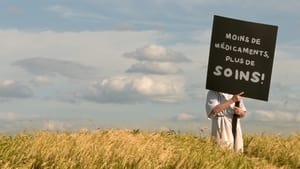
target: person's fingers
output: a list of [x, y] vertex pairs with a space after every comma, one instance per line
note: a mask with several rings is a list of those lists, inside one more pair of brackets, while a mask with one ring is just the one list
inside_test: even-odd
[[238, 95], [240, 96], [244, 94], [243, 90], [242, 93], [241, 91]]

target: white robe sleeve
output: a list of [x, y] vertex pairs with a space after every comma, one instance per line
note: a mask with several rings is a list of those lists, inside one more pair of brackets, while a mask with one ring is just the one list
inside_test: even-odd
[[206, 101], [206, 108], [207, 116], [210, 120], [214, 115], [211, 112], [213, 108], [219, 104], [220, 104], [218, 97], [218, 93], [214, 91], [208, 91]]

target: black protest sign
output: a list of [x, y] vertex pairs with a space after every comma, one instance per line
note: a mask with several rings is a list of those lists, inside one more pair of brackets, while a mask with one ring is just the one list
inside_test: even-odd
[[236, 94], [242, 91], [246, 93], [242, 96], [266, 101], [268, 100], [271, 78], [274, 56], [277, 32], [278, 27], [276, 26], [245, 21], [218, 16], [214, 16], [210, 48], [208, 68], [207, 73], [206, 88], [212, 90], [233, 94]]

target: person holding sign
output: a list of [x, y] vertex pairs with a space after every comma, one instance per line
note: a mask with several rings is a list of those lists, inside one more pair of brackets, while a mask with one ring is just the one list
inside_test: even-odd
[[[223, 147], [227, 147], [237, 152], [243, 152], [243, 143], [242, 132], [240, 124], [240, 119], [238, 118], [236, 122], [236, 131], [232, 129], [234, 116], [237, 116], [241, 118], [246, 115], [246, 110], [241, 95], [245, 94], [242, 92], [235, 95], [209, 90], [207, 94], [206, 105], [206, 110], [208, 118], [212, 121], [211, 136], [215, 139], [216, 143]], [[239, 106], [236, 105], [237, 102], [240, 102]]]

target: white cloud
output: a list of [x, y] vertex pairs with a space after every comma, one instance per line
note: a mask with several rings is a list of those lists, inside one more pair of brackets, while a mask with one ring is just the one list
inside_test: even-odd
[[0, 81], [0, 98], [24, 98], [31, 97], [33, 96], [33, 92], [29, 87], [25, 85], [20, 83], [13, 80], [3, 80], [5, 81]]
[[[95, 73], [95, 69], [92, 67], [83, 65], [75, 62], [63, 60], [54, 59], [38, 57], [34, 57], [36, 58], [29, 58], [21, 60], [19, 60], [13, 63], [13, 65], [16, 65], [33, 74], [38, 75], [59, 75], [71, 78], [85, 78], [93, 76]], [[46, 80], [40, 78], [39, 81], [43, 80], [45, 81]]]
[[[7, 79], [13, 77], [23, 81], [27, 81], [31, 79], [30, 83], [36, 86], [45, 85], [49, 84], [49, 77], [57, 75], [54, 87], [45, 92], [38, 89], [34, 89], [36, 96], [58, 92], [63, 93], [69, 93], [68, 89], [72, 90], [80, 85], [84, 85], [89, 80], [112, 76], [124, 72], [132, 64], [132, 60], [122, 57], [122, 54], [126, 51], [130, 51], [140, 45], [151, 44], [161, 38], [161, 33], [153, 31], [140, 31], [136, 32], [130, 31], [107, 31], [93, 32], [89, 31], [77, 32], [29, 31], [11, 30], [0, 30], [0, 36], [7, 39], [0, 44], [4, 49], [0, 51], [0, 55], [3, 56], [3, 63], [1, 60], [0, 76]], [[164, 73], [171, 73], [177, 70], [176, 66], [166, 63], [158, 63]], [[33, 92], [25, 84], [20, 84], [23, 88], [23, 97], [27, 87], [28, 91], [26, 96], [32, 96]], [[0, 88], [1, 102], [5, 101], [3, 87]], [[59, 76], [71, 78], [71, 79], [60, 78]], [[77, 80], [79, 83], [73, 83], [73, 80]], [[71, 85], [67, 89], [65, 85]], [[11, 96], [13, 91], [9, 91]], [[13, 68], [11, 65], [15, 65]]]
[[156, 62], [141, 62], [134, 64], [125, 72], [132, 73], [137, 73], [154, 74], [162, 74], [160, 75], [167, 74], [176, 74], [182, 71], [182, 70], [178, 68], [175, 64], [167, 62], [160, 62], [162, 63]]
[[189, 62], [190, 60], [180, 52], [176, 52], [172, 50], [158, 45], [152, 44], [153, 45], [148, 45], [148, 46], [136, 49], [136, 51], [127, 53], [124, 54], [125, 57], [135, 59], [139, 61], [149, 61], [168, 62]]
[[150, 76], [117, 76], [100, 81], [92, 84], [87, 88], [82, 91], [78, 94], [80, 98], [95, 102], [102, 103], [123, 103], [148, 102], [146, 101], [171, 103], [180, 101], [185, 98], [185, 83], [183, 77], [173, 76], [159, 76], [152, 75]]
[[[12, 68], [10, 65], [16, 61], [31, 61], [28, 59], [33, 59], [37, 65], [38, 58], [42, 59], [44, 65], [49, 61], [53, 64], [59, 62], [68, 61], [68, 64], [76, 64], [80, 63], [81, 66], [96, 68], [97, 70], [97, 75], [110, 76], [118, 72], [126, 70], [131, 63], [132, 65], [132, 60], [121, 57], [124, 52], [134, 49], [139, 46], [153, 43], [163, 38], [162, 33], [154, 31], [92, 31], [70, 32], [40, 31], [25, 31], [8, 29], [6, 30], [0, 30], [0, 37], [6, 41], [1, 41], [1, 45], [2, 49], [0, 51], [1, 58], [0, 77], [7, 79], [12, 78], [9, 76], [20, 76], [20, 74], [28, 76], [19, 70], [21, 69]], [[34, 71], [35, 75], [41, 75], [32, 68], [27, 68], [27, 70]], [[46, 64], [45, 67], [51, 69]], [[53, 72], [56, 70], [47, 70]], [[116, 64], [119, 66], [111, 66]], [[68, 69], [63, 71], [68, 72]]]

